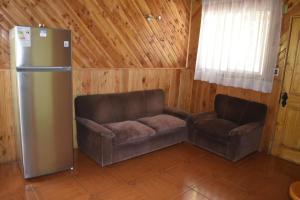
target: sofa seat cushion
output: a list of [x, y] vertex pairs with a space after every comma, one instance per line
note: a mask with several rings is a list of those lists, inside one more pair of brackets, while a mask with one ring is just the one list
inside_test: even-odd
[[133, 143], [143, 141], [147, 139], [152, 136], [154, 136], [156, 132], [151, 128], [139, 122], [135, 121], [122, 121], [124, 122], [120, 122], [105, 124], [103, 126], [111, 130], [115, 135], [113, 139], [113, 144], [115, 145], [119, 145]]
[[181, 119], [170, 115], [164, 114], [160, 114], [155, 116], [138, 119], [138, 121], [156, 130], [156, 135], [162, 134], [168, 132], [168, 130], [174, 129], [187, 126], [185, 121]]
[[229, 136], [229, 132], [233, 129], [239, 126], [239, 125], [233, 122], [223, 119], [213, 119], [211, 120], [197, 121], [196, 124], [197, 129], [200, 130], [199, 133], [204, 134], [207, 136], [208, 136], [217, 140], [223, 140], [228, 138]]

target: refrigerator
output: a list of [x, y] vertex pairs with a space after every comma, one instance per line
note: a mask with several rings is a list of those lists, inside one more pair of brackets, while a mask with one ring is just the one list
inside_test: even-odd
[[72, 96], [72, 78], [71, 55], [71, 31], [69, 30], [17, 26], [10, 30], [10, 56], [11, 72], [12, 90], [14, 105], [14, 112], [16, 127], [17, 159], [24, 178], [30, 178], [53, 173], [69, 169], [73, 169], [73, 140], [72, 131], [73, 127], [72, 122], [73, 115]]

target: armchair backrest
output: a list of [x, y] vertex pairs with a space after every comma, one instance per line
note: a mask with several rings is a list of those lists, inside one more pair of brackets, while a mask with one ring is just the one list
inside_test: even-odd
[[123, 121], [128, 120], [132, 120], [147, 116], [151, 116], [163, 113], [164, 105], [164, 91], [160, 89], [156, 90], [150, 90], [129, 92], [125, 93], [102, 94], [79, 96], [75, 99], [75, 110], [76, 116], [90, 119], [100, 124]]
[[215, 112], [217, 113], [218, 117], [224, 119], [229, 120], [241, 125], [244, 124], [251, 122], [264, 122], [267, 110], [267, 106], [263, 104], [234, 97], [233, 97], [226, 95], [221, 94], [217, 94], [215, 98], [214, 107], [215, 105]]

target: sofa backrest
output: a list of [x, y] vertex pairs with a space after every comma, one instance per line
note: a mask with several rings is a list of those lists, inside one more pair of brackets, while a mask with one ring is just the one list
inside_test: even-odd
[[153, 90], [137, 91], [125, 93], [103, 94], [79, 96], [75, 99], [75, 110], [76, 116], [90, 119], [96, 122], [101, 124], [114, 122], [118, 122], [128, 120], [132, 120], [147, 116], [151, 116], [163, 113], [164, 105], [164, 94], [163, 90], [157, 89], [158, 90]]
[[226, 95], [221, 94], [217, 94], [215, 98], [215, 103], [214, 101], [215, 109], [215, 110], [219, 118], [229, 120], [241, 125], [244, 124], [251, 122], [264, 122], [265, 117], [267, 110], [267, 106], [263, 104], [234, 97], [233, 97]]

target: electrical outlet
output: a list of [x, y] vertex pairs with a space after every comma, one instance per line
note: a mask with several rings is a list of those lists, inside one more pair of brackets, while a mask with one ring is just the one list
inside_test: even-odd
[[275, 76], [279, 76], [279, 68], [278, 67], [274, 69], [274, 74]]

